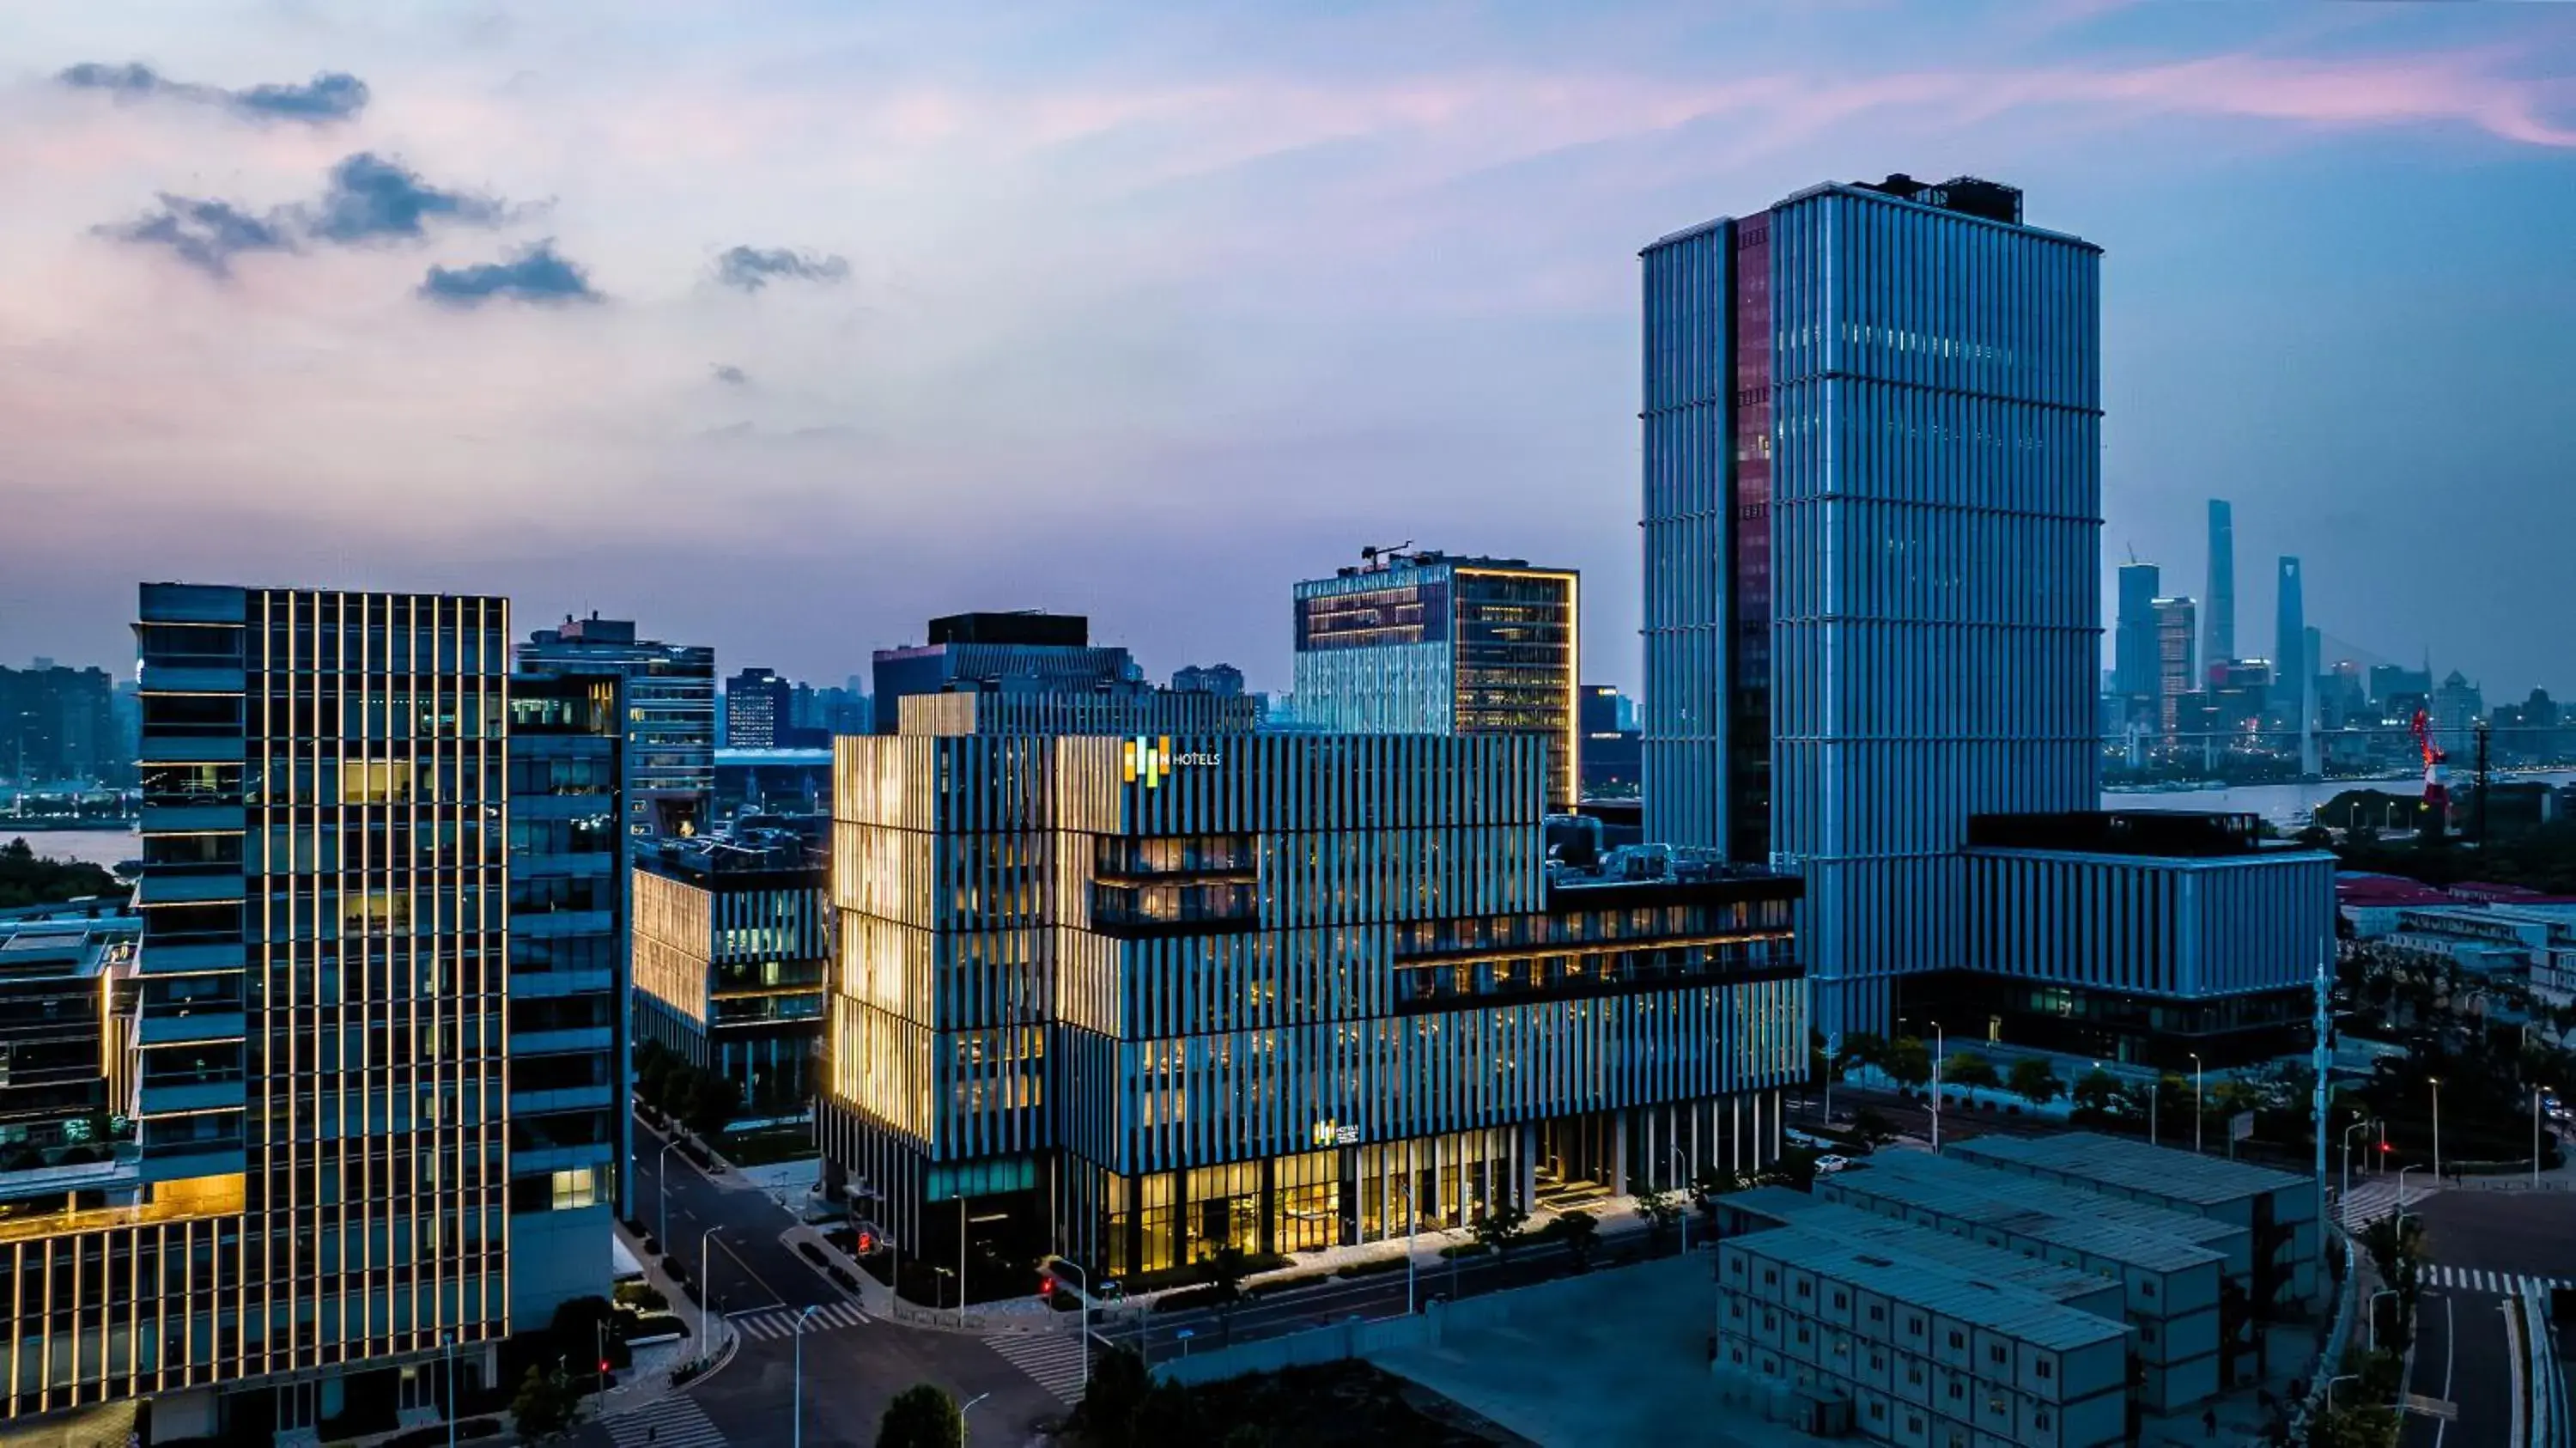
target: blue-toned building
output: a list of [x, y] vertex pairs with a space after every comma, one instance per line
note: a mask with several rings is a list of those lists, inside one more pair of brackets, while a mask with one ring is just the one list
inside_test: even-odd
[[2234, 601], [2235, 565], [2233, 542], [2232, 504], [2225, 499], [2208, 500], [2208, 575], [2206, 591], [2207, 611], [2202, 621], [2204, 630], [2200, 655], [2203, 670], [2214, 671], [2237, 658]]
[[1030, 611], [965, 613], [929, 620], [928, 643], [875, 651], [872, 656], [873, 732], [890, 735], [900, 731], [901, 700], [907, 696], [959, 692], [1136, 694], [1150, 687], [1126, 648], [1090, 643], [1087, 617]]
[[1552, 808], [1571, 809], [1579, 797], [1582, 738], [1578, 709], [1579, 577], [1573, 570], [1532, 567], [1527, 561], [1421, 552], [1368, 552], [1368, 563], [1295, 585], [1295, 694], [1300, 721], [1326, 731], [1364, 733], [1522, 734], [1542, 739], [1548, 751], [1547, 799]]
[[2099, 801], [2095, 704], [2100, 644], [2099, 248], [2023, 222], [2018, 190], [1968, 177], [1930, 186], [1900, 175], [1878, 184], [1818, 185], [1747, 217], [1713, 220], [1644, 249], [1645, 810], [1648, 837], [1721, 848], [1738, 861], [1775, 860], [1806, 878], [1801, 940], [1817, 985], [1817, 1021], [1827, 1030], [1887, 1030], [1892, 982], [1963, 958], [1967, 923], [1966, 821], [1977, 812], [2085, 810]]
[[508, 783], [510, 1092], [513, 1320], [528, 1327], [544, 1325], [562, 1302], [601, 1293], [599, 1254], [611, 1234], [613, 1213], [631, 1212], [632, 1117], [625, 1104], [632, 1040], [627, 967], [630, 907], [625, 874], [635, 838], [624, 825], [625, 672], [608, 668], [597, 672], [518, 672], [509, 679]]
[[521, 669], [573, 673], [615, 672], [623, 678], [627, 721], [624, 755], [623, 803], [629, 834], [645, 838], [693, 832], [704, 824], [713, 785], [713, 759], [717, 730], [717, 696], [714, 652], [711, 647], [667, 644], [639, 638], [634, 621], [603, 619], [595, 613], [586, 618], [566, 618], [557, 628], [538, 630], [516, 650]]
[[2117, 607], [2113, 646], [2113, 692], [2121, 697], [2130, 723], [2148, 716], [2161, 695], [2159, 658], [2157, 602], [2160, 596], [2161, 570], [2154, 564], [2131, 562], [2117, 570]]
[[2313, 981], [2334, 947], [2334, 857], [2328, 851], [2264, 845], [2256, 816], [2137, 811], [1972, 818], [1967, 849], [1969, 924], [1960, 968], [1909, 975], [1897, 987], [1898, 1010], [1919, 1027], [1938, 1020], [1952, 1042], [1975, 1038], [2159, 1070], [2249, 1065], [2303, 1052], [2313, 1043]]

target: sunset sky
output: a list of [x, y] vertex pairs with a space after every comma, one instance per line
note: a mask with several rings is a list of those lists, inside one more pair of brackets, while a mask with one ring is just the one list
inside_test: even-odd
[[1290, 583], [1401, 540], [1581, 568], [1590, 677], [1637, 684], [1638, 248], [1660, 234], [1828, 180], [1975, 173], [2025, 188], [2029, 220], [2105, 247], [2106, 555], [2163, 562], [2168, 592], [2203, 592], [2203, 499], [2235, 500], [2242, 647], [2269, 642], [2273, 556], [2305, 555], [2308, 618], [2367, 657], [2461, 668], [2496, 697], [2576, 688], [2567, 642], [2576, 539], [2576, 6], [2228, 4], [1064, 5], [213, 3], [15, 6], [1, 13], [0, 659], [128, 665], [135, 582], [162, 579], [508, 592], [525, 629], [591, 607], [748, 663], [835, 683], [939, 612], [1033, 606], [1084, 612], [1153, 671], [1230, 659], [1266, 688], [1286, 685]]

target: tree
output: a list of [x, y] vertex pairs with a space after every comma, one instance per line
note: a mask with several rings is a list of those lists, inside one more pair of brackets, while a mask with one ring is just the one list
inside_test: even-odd
[[1649, 1188], [1636, 1194], [1635, 1214], [1648, 1224], [1651, 1239], [1658, 1245], [1682, 1215], [1682, 1209], [1669, 1193], [1659, 1189]]
[[2108, 1072], [2095, 1068], [2077, 1081], [2069, 1094], [2079, 1109], [2101, 1115], [2108, 1115], [2117, 1110], [2124, 1098], [2120, 1083]]
[[561, 1378], [539, 1365], [531, 1365], [513, 1402], [510, 1410], [516, 1430], [523, 1439], [538, 1440], [560, 1432], [569, 1424], [576, 1400]]
[[1589, 1258], [1597, 1243], [1598, 1221], [1591, 1213], [1579, 1209], [1561, 1214], [1556, 1220], [1555, 1227], [1578, 1273], [1588, 1270]]
[[1238, 1246], [1228, 1243], [1198, 1259], [1198, 1279], [1208, 1287], [1212, 1303], [1218, 1311], [1221, 1325], [1230, 1338], [1231, 1312], [1242, 1301], [1242, 1282], [1247, 1273], [1248, 1265], [1244, 1254]]
[[1920, 1039], [1908, 1036], [1900, 1038], [1889, 1047], [1883, 1068], [1892, 1079], [1907, 1088], [1920, 1088], [1931, 1080], [1932, 1068], [1929, 1047]]
[[2058, 1098], [2064, 1092], [2064, 1085], [2048, 1061], [2038, 1057], [2024, 1057], [2014, 1061], [2007, 1082], [2012, 1093], [2035, 1106], [2043, 1106]]
[[700, 1070], [694, 1073], [683, 1108], [686, 1125], [700, 1136], [709, 1136], [722, 1131], [738, 1112], [741, 1101], [740, 1089], [731, 1079], [720, 1073]]
[[1892, 1123], [1873, 1108], [1863, 1107], [1855, 1115], [1852, 1125], [1854, 1130], [1874, 1146], [1887, 1144], [1896, 1140], [1899, 1134]]
[[1517, 1206], [1506, 1203], [1491, 1206], [1474, 1225], [1473, 1232], [1476, 1241], [1495, 1253], [1498, 1258], [1507, 1260], [1510, 1250], [1519, 1244], [1526, 1234], [1529, 1213]]
[[38, 857], [22, 836], [0, 846], [0, 908], [59, 903], [83, 897], [113, 895], [117, 889], [115, 878], [109, 871], [87, 863]]
[[902, 1392], [890, 1402], [880, 1420], [877, 1442], [878, 1448], [956, 1448], [963, 1438], [964, 1428], [961, 1412], [948, 1393], [934, 1384], [920, 1383]]
[[1137, 1417], [1153, 1385], [1142, 1357], [1134, 1348], [1122, 1346], [1103, 1351], [1093, 1359], [1092, 1373], [1083, 1400], [1074, 1413], [1072, 1423], [1083, 1442], [1107, 1448], [1133, 1441]]
[[1945, 1086], [1953, 1085], [1970, 1088], [1993, 1088], [2000, 1085], [2001, 1079], [1991, 1062], [1981, 1054], [1964, 1050], [1953, 1054], [1942, 1064], [1941, 1083]]
[[1176, 1382], [1164, 1381], [1154, 1385], [1139, 1408], [1134, 1425], [1134, 1442], [1141, 1448], [1160, 1448], [1167, 1444], [1197, 1444], [1207, 1439], [1204, 1417], [1191, 1390]]
[[1867, 1032], [1853, 1032], [1844, 1035], [1839, 1060], [1846, 1069], [1856, 1065], [1885, 1070], [1890, 1048], [1889, 1044], [1882, 1036]]

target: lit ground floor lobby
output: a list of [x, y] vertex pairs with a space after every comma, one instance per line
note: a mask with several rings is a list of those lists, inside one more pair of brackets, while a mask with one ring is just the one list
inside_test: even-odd
[[1558, 1116], [1520, 1124], [1365, 1144], [1326, 1139], [1307, 1152], [1124, 1176], [1075, 1158], [1065, 1159], [1056, 1187], [1062, 1249], [1097, 1263], [1103, 1276], [1124, 1278], [1178, 1268], [1230, 1245], [1253, 1257], [1306, 1253], [1467, 1226], [1499, 1203], [1530, 1209], [1567, 1207], [1644, 1188], [1680, 1189], [1702, 1170], [1747, 1171], [1775, 1159], [1780, 1147], [1779, 1093], [1763, 1093]]

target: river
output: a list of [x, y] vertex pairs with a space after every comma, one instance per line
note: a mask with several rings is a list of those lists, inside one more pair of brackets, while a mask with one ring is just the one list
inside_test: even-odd
[[38, 857], [84, 862], [112, 869], [121, 862], [137, 859], [141, 853], [140, 837], [129, 829], [61, 830], [12, 832], [5, 817], [0, 817], [0, 842], [23, 837]]
[[[2399, 796], [2420, 796], [2422, 787], [2420, 775], [2372, 780], [2342, 780], [2162, 790], [2120, 790], [2103, 792], [2103, 808], [2110, 810], [2161, 810], [2253, 813], [2277, 825], [2305, 825], [2317, 808], [2347, 790], [2372, 790]], [[2576, 770], [2556, 769], [2528, 772], [2498, 773], [2497, 784], [2539, 782], [2562, 786], [2576, 780]], [[2465, 788], [2465, 782], [2455, 774], [2453, 790]], [[2348, 822], [2333, 820], [2326, 823], [2339, 826]]]

